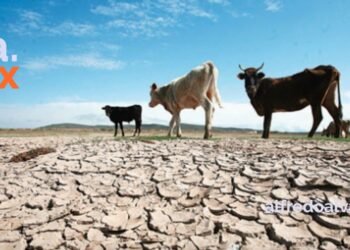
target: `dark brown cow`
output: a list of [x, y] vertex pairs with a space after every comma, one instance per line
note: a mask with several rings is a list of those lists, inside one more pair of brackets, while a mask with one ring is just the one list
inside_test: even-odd
[[[245, 81], [245, 88], [251, 103], [259, 116], [264, 116], [264, 127], [262, 135], [263, 138], [268, 138], [271, 124], [272, 113], [277, 112], [288, 112], [300, 110], [311, 104], [313, 119], [313, 124], [308, 136], [312, 137], [323, 118], [321, 110], [321, 106], [325, 107], [333, 119], [336, 125], [335, 137], [339, 137], [340, 131], [340, 122], [342, 118], [342, 107], [340, 97], [339, 80], [340, 74], [336, 68], [332, 66], [327, 66], [321, 65], [312, 69], [307, 69], [294, 75], [282, 78], [265, 78], [264, 72], [259, 72], [262, 68], [264, 64], [257, 68], [249, 68], [243, 69], [239, 64], [239, 68], [244, 72], [238, 74], [238, 78]], [[335, 104], [335, 88], [338, 87], [338, 108]]]

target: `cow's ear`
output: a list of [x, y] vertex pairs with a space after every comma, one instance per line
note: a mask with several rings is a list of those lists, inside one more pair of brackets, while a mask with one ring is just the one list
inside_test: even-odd
[[156, 82], [155, 84], [154, 82], [151, 86], [152, 91], [153, 90], [156, 90], [157, 88]]
[[106, 109], [106, 105], [105, 107], [102, 107], [102, 110], [105, 110]]
[[258, 80], [259, 79], [261, 79], [266, 76], [265, 75], [263, 72], [259, 72], [257, 75]]
[[241, 80], [243, 80], [245, 77], [245, 73], [240, 73], [236, 76]]

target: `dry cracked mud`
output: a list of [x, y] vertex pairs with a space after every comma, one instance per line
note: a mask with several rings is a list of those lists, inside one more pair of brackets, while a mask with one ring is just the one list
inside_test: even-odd
[[[299, 212], [265, 213], [266, 204], [282, 199], [303, 204], [312, 200], [322, 203], [350, 204], [350, 144], [343, 142], [322, 142], [307, 140], [257, 140], [229, 139], [214, 141], [195, 140], [141, 141], [134, 140], [116, 141], [104, 138], [52, 137], [32, 138], [1, 138], [0, 165], [0, 249], [196, 249], [350, 249], [350, 217], [348, 213], [307, 213]], [[44, 146], [54, 147], [57, 151], [23, 162], [9, 163], [12, 156], [31, 149]]]

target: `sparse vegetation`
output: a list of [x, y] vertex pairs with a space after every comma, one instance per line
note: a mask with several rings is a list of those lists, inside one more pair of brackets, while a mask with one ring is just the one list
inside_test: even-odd
[[[158, 141], [175, 140], [198, 139], [202, 139], [204, 130], [203, 126], [197, 125], [185, 124], [182, 126], [183, 134], [181, 138], [176, 138], [175, 135], [171, 138], [167, 137], [168, 127], [166, 126], [154, 124], [147, 124], [142, 127], [141, 136], [139, 137], [132, 137], [134, 126], [130, 125], [124, 126], [125, 130], [125, 137], [121, 137], [121, 133], [118, 133], [117, 137], [113, 137], [113, 126], [90, 126], [75, 124], [68, 124], [66, 128], [63, 123], [40, 128], [38, 129], [0, 129], [0, 137], [26, 137], [49, 136], [75, 136], [83, 138], [92, 136], [101, 138], [97, 141], [101, 141], [105, 136], [113, 140], [135, 140]], [[217, 140], [230, 138], [243, 139], [261, 139], [261, 131], [257, 131], [250, 129], [224, 128], [218, 127], [214, 127], [212, 131], [213, 136], [210, 140]], [[322, 136], [318, 133], [312, 138], [308, 138], [306, 133], [292, 133], [271, 131], [271, 139], [306, 140], [327, 141], [350, 142], [350, 138], [340, 138], [326, 137]]]

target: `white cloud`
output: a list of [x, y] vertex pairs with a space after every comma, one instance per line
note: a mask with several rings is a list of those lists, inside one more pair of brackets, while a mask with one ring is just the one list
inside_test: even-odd
[[[90, 125], [107, 125], [111, 123], [100, 108], [107, 104], [122, 106], [131, 105], [138, 102], [109, 103], [87, 102], [68, 102], [70, 101], [33, 105], [0, 105], [0, 123], [2, 128], [32, 128], [55, 123], [80, 123]], [[258, 116], [249, 103], [224, 103], [224, 109], [217, 108], [214, 114], [213, 125], [217, 126], [247, 128], [262, 130], [263, 118]], [[287, 131], [299, 131], [308, 132], [312, 124], [312, 117], [310, 107], [301, 111], [285, 113], [274, 113], [272, 120], [272, 130]], [[143, 107], [143, 123], [157, 123], [167, 125], [172, 116], [160, 106], [153, 108], [149, 108], [146, 103], [140, 103]], [[181, 114], [182, 122], [204, 125], [204, 110], [199, 106], [196, 110], [184, 110]], [[324, 119], [318, 129], [319, 132], [332, 120], [327, 111], [323, 109], [323, 115]], [[344, 104], [344, 117], [350, 117], [350, 103]]]
[[154, 19], [147, 18], [136, 20], [116, 19], [107, 23], [107, 27], [112, 28], [121, 28], [124, 30], [120, 33], [125, 36], [138, 37], [136, 36], [144, 35], [149, 37], [153, 37], [164, 36], [168, 34], [163, 28], [167, 27], [172, 26], [175, 21], [169, 18], [158, 17]]
[[209, 3], [223, 5], [225, 6], [230, 4], [229, 0], [207, 0]]
[[283, 6], [281, 1], [279, 0], [265, 0], [266, 11], [275, 12], [279, 11]]
[[[164, 0], [148, 1], [147, 0], [139, 1], [135, 3], [121, 2], [110, 0], [107, 5], [99, 5], [91, 8], [91, 13], [108, 16], [112, 19], [107, 22], [107, 28], [115, 28], [119, 30], [121, 35], [135, 37], [139, 36], [156, 37], [169, 35], [166, 28], [181, 26], [182, 18], [189, 16], [207, 19], [215, 22], [217, 18], [214, 14], [203, 8], [198, 0], [187, 1], [183, 0], [171, 1]], [[216, 0], [217, 3], [221, 2], [224, 3], [224, 1]]]
[[52, 27], [47, 27], [43, 29], [44, 31], [49, 33], [53, 35], [67, 35], [67, 34], [75, 36], [81, 36], [94, 34], [95, 30], [95, 28], [93, 25], [80, 23], [75, 23], [71, 21], [64, 21], [64, 22], [56, 26]]
[[26, 10], [21, 10], [19, 14], [19, 19], [17, 22], [10, 24], [10, 31], [16, 33], [20, 35], [33, 35], [31, 34], [40, 35], [49, 35], [53, 36], [60, 35], [70, 35], [80, 37], [78, 36], [90, 35], [95, 33], [95, 28], [93, 25], [85, 23], [78, 23], [67, 20], [61, 23], [54, 25], [48, 25], [45, 19], [40, 13], [32, 11]]
[[91, 11], [92, 13], [104, 15], [109, 16], [115, 16], [119, 14], [122, 14], [126, 12], [131, 12], [140, 11], [139, 6], [139, 5], [135, 3], [135, 4], [124, 2], [109, 1], [109, 5], [106, 6], [100, 5], [97, 6], [92, 8]]
[[110, 43], [100, 42], [96, 44], [100, 49], [107, 50], [112, 52], [116, 52], [120, 50], [122, 48], [119, 45]]
[[42, 21], [42, 15], [36, 12], [27, 10], [25, 10], [20, 13], [20, 15], [21, 19], [27, 21], [27, 24], [32, 27], [37, 28], [38, 26]]
[[199, 8], [193, 7], [195, 8], [190, 8], [189, 11], [190, 14], [197, 17], [201, 17], [210, 19], [214, 21], [216, 21], [216, 19], [215, 15], [209, 12]]
[[252, 17], [252, 14], [251, 14], [247, 12], [240, 12], [233, 10], [227, 12], [233, 17], [236, 18], [251, 17]]
[[17, 22], [9, 24], [9, 30], [12, 32], [22, 35], [27, 35], [31, 34], [31, 32], [35, 31], [39, 31], [43, 25], [43, 19], [42, 15], [36, 12], [27, 10], [21, 10], [19, 13], [19, 19]]
[[77, 67], [95, 69], [108, 70], [112, 70], [119, 69], [124, 66], [124, 62], [117, 60], [106, 58], [97, 53], [85, 53], [85, 54], [65, 55], [55, 56], [51, 56], [40, 58], [33, 59], [28, 61], [23, 64], [23, 67], [29, 70], [33, 71], [37, 71], [51, 69], [56, 68], [61, 66], [68, 67]]

